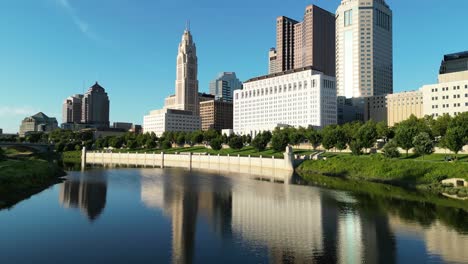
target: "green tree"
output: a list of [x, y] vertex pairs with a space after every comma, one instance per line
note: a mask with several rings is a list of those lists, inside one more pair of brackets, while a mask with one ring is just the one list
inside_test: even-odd
[[452, 117], [448, 114], [445, 114], [435, 119], [430, 120], [430, 124], [432, 133], [434, 137], [441, 137], [445, 136], [446, 133], [449, 126], [452, 121]]
[[170, 149], [172, 148], [172, 144], [170, 140], [166, 139], [162, 141], [161, 144], [161, 148], [165, 150]]
[[152, 149], [156, 148], [157, 145], [155, 140], [152, 139], [154, 138], [149, 137], [146, 142], [146, 144], [145, 144], [147, 149]]
[[211, 148], [216, 151], [218, 151], [222, 149], [222, 139], [220, 137], [216, 137], [212, 139], [211, 138], [210, 144], [209, 142]]
[[378, 138], [383, 139], [386, 143], [391, 138], [393, 138], [394, 134], [391, 128], [389, 128], [387, 124], [383, 121], [376, 124], [376, 126], [377, 134]]
[[344, 130], [339, 127], [337, 127], [334, 131], [336, 140], [335, 144], [335, 148], [341, 151], [342, 150], [346, 149], [347, 145], [348, 139]]
[[395, 140], [390, 140], [389, 142], [385, 144], [382, 151], [383, 155], [388, 158], [396, 158], [400, 157], [400, 153], [398, 149], [398, 145]]
[[457, 155], [463, 148], [466, 143], [464, 139], [465, 135], [464, 136], [464, 131], [462, 127], [457, 126], [455, 127], [451, 127], [448, 129], [444, 138], [444, 144], [446, 147]]
[[431, 131], [425, 119], [419, 119], [412, 114], [407, 120], [403, 121], [396, 126], [395, 134], [395, 138], [399, 146], [406, 151], [407, 156], [410, 149], [414, 147], [413, 142], [414, 138], [421, 132], [425, 132], [431, 136]]
[[122, 147], [123, 143], [123, 139], [120, 137], [118, 137], [114, 136], [109, 139], [109, 145], [110, 147], [118, 149]]
[[303, 142], [304, 138], [303, 134], [302, 134], [297, 130], [293, 128], [289, 129], [288, 128], [289, 138], [289, 142], [290, 144], [295, 146], [298, 145]]
[[232, 149], [238, 150], [242, 149], [244, 145], [243, 142], [242, 138], [238, 136], [234, 136], [230, 138], [229, 143], [229, 147]]
[[366, 153], [368, 148], [372, 148], [375, 144], [378, 136], [376, 124], [372, 120], [365, 123], [365, 124], [360, 127], [357, 133], [357, 140], [362, 147], [366, 149]]
[[353, 155], [354, 155], [358, 156], [363, 154], [362, 151], [363, 146], [362, 145], [358, 140], [352, 140], [349, 145], [351, 151]]
[[273, 149], [278, 152], [285, 151], [286, 148], [289, 142], [289, 138], [287, 133], [278, 129], [276, 129], [272, 135], [271, 144]]
[[133, 150], [134, 149], [136, 149], [138, 147], [137, 144], [136, 140], [128, 140], [126, 144], [126, 147]]
[[320, 146], [322, 139], [321, 134], [317, 131], [312, 128], [306, 132], [306, 137], [309, 142], [312, 146], [314, 150], [319, 146]]
[[337, 141], [335, 130], [337, 129], [337, 126], [335, 125], [331, 125], [325, 127], [322, 132], [322, 145], [326, 150], [330, 150], [332, 148], [336, 145]]
[[203, 133], [201, 131], [197, 131], [193, 133], [192, 132], [191, 140], [193, 144], [201, 144], [203, 141]]
[[427, 155], [432, 154], [434, 151], [434, 143], [429, 134], [425, 132], [420, 132], [415, 138], [414, 136], [413, 144], [414, 148], [414, 152], [419, 155], [422, 155], [424, 160], [424, 156]]
[[269, 142], [271, 137], [271, 133], [267, 131], [259, 134], [252, 140], [251, 144], [256, 150], [260, 152], [265, 150]]
[[0, 150], [0, 161], [2, 161], [6, 159], [6, 156], [4, 151], [1, 147]]
[[182, 146], [185, 144], [186, 140], [185, 135], [182, 133], [180, 133], [177, 137], [176, 141], [177, 145]]
[[204, 141], [209, 142], [211, 142], [211, 140], [218, 137], [219, 135], [219, 134], [216, 130], [212, 129], [210, 129], [204, 132]]
[[65, 143], [63, 141], [59, 141], [59, 142], [55, 144], [55, 150], [58, 152], [63, 152], [63, 151], [65, 147]]

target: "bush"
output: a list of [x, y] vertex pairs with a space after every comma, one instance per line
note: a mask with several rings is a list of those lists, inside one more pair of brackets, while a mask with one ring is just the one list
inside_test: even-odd
[[229, 147], [232, 149], [239, 150], [243, 148], [243, 141], [241, 137], [237, 136], [233, 136], [229, 141]]
[[286, 133], [279, 131], [275, 131], [275, 132], [272, 137], [271, 141], [272, 147], [274, 150], [278, 152], [285, 151], [285, 150], [288, 145], [289, 141], [288, 135]]
[[358, 156], [363, 154], [362, 149], [362, 145], [359, 141], [353, 140], [349, 145], [350, 148], [352, 152], [352, 154]]
[[156, 143], [152, 138], [148, 138], [146, 142], [146, 148], [151, 149], [156, 148]]
[[134, 140], [128, 140], [126, 146], [127, 148], [132, 149], [136, 149], [137, 147], [137, 142]]
[[271, 138], [271, 133], [269, 132], [265, 132], [258, 135], [252, 140], [251, 144], [256, 150], [260, 152], [265, 150]]
[[6, 157], [4, 153], [4, 151], [1, 147], [0, 150], [0, 161], [4, 160]]
[[390, 158], [396, 158], [400, 157], [400, 153], [398, 149], [398, 144], [394, 141], [396, 140], [391, 140], [385, 145], [382, 151], [382, 153], [385, 157]]
[[170, 141], [166, 139], [167, 140], [162, 141], [161, 146], [162, 149], [171, 149], [172, 147], [172, 145]]
[[215, 138], [210, 141], [210, 145], [212, 149], [217, 151], [222, 149], [222, 139], [219, 137], [217, 137]]

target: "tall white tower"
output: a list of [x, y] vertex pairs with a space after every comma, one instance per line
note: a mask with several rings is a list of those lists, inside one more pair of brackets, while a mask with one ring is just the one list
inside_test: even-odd
[[195, 115], [199, 115], [198, 83], [197, 76], [198, 71], [196, 49], [189, 27], [187, 27], [183, 34], [181, 42], [179, 46], [177, 58], [177, 64], [175, 100], [174, 104], [176, 104], [170, 108], [192, 111]]
[[392, 12], [390, 8], [384, 0], [342, 0], [336, 12], [336, 70], [337, 90], [338, 96], [344, 96], [348, 98], [357, 97], [365, 97], [393, 93], [393, 61]]

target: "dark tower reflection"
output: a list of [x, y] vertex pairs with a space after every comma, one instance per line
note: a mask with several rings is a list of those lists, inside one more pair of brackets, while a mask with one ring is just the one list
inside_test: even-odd
[[59, 199], [60, 203], [66, 208], [79, 208], [87, 217], [91, 221], [96, 220], [103, 211], [106, 205], [107, 187], [107, 182], [105, 177], [85, 177], [81, 178], [75, 178], [69, 179], [62, 184]]

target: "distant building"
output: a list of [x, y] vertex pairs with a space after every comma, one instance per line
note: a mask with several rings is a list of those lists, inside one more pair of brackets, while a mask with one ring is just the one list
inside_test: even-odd
[[205, 131], [210, 129], [214, 129], [220, 131], [224, 129], [233, 129], [233, 106], [232, 102], [227, 102], [215, 100], [200, 102], [200, 111], [201, 125], [201, 129]]
[[3, 133], [3, 129], [0, 129], [0, 135], [4, 134]]
[[219, 100], [228, 102], [232, 102], [232, 98], [234, 91], [242, 88], [242, 83], [236, 76], [235, 72], [223, 72], [218, 75], [216, 79], [210, 82], [210, 94], [214, 95], [216, 100]]
[[132, 129], [133, 125], [132, 123], [122, 122], [114, 122], [112, 126], [112, 128], [121, 129], [126, 130], [124, 131], [128, 131]]
[[175, 87], [175, 94], [165, 99], [165, 108], [192, 111], [195, 115], [199, 115], [198, 88], [198, 61], [195, 42], [193, 40], [190, 30], [187, 28], [184, 32], [178, 49]]
[[96, 82], [84, 95], [82, 105], [82, 117], [81, 122], [86, 124], [90, 124], [94, 125], [98, 127], [109, 127], [109, 111], [110, 103], [108, 95], [103, 87]]
[[54, 130], [58, 128], [58, 123], [55, 117], [49, 117], [43, 113], [41, 112], [40, 112], [32, 116], [28, 117], [27, 117], [23, 120], [21, 124], [19, 133], [20, 137], [24, 137], [27, 134], [33, 132], [49, 132]]
[[248, 80], [244, 84], [243, 90], [236, 91], [234, 95], [234, 120], [233, 125], [235, 134], [248, 135], [254, 136], [263, 131], [271, 131], [278, 127], [284, 126], [303, 127], [307, 127], [311, 126], [320, 128], [337, 123], [337, 98], [336, 93], [335, 78], [331, 76], [327, 76], [311, 67], [293, 70], [259, 77]]
[[[426, 116], [431, 116], [436, 118], [445, 114], [452, 116], [468, 111], [468, 70], [463, 70], [459, 63], [463, 59], [464, 53], [456, 53], [458, 54], [445, 55], [441, 68], [442, 73], [438, 77], [438, 83], [426, 85], [415, 91], [403, 92], [392, 94], [375, 96], [366, 98], [365, 107], [365, 120], [384, 121], [391, 127], [398, 123], [407, 119], [412, 115], [420, 118]], [[452, 60], [458, 61], [454, 65], [450, 65]]]
[[277, 29], [276, 30], [277, 37], [276, 38], [276, 49], [277, 53], [276, 68], [277, 72], [281, 72], [290, 70], [294, 68], [294, 38], [295, 30], [294, 32], [295, 25], [299, 21], [283, 16], [277, 17], [276, 25]]
[[444, 74], [457, 72], [468, 71], [468, 51], [463, 51], [465, 52], [461, 52], [452, 54], [445, 55], [443, 60], [441, 64], [439, 74]]
[[347, 98], [343, 96], [339, 96], [337, 99], [337, 121], [340, 126], [346, 123], [350, 123], [356, 121], [364, 121], [364, 98]]
[[345, 96], [346, 98], [375, 96], [393, 93], [393, 39], [392, 12], [390, 8], [384, 0], [342, 0], [336, 12], [336, 75], [338, 96]]
[[269, 67], [268, 74], [270, 74], [278, 72], [277, 67], [277, 52], [275, 48], [270, 48], [269, 53]]
[[200, 103], [206, 101], [210, 101], [215, 99], [215, 95], [204, 93], [198, 93], [199, 101]]
[[149, 133], [154, 132], [158, 137], [162, 135], [165, 131], [184, 132], [192, 132], [201, 129], [201, 124], [200, 117], [196, 115], [191, 111], [180, 110], [176, 109], [169, 109], [165, 108], [163, 109], [151, 111], [149, 115], [144, 116], [144, 132]]
[[194, 42], [189, 27], [184, 32], [179, 46], [177, 58], [176, 81], [175, 95], [171, 95], [165, 99], [165, 104], [163, 109], [151, 111], [149, 115], [144, 116], [143, 129], [145, 133], [149, 133], [154, 132], [157, 136], [161, 136], [165, 131], [177, 131], [190, 132], [201, 129], [201, 124], [199, 115], [200, 107], [199, 102], [202, 100], [210, 100], [214, 97], [198, 93], [198, 62], [196, 50], [196, 46]]
[[130, 132], [132, 132], [136, 134], [140, 134], [143, 133], [143, 129], [141, 125], [139, 125], [133, 124], [131, 130], [130, 128]]
[[329, 76], [335, 76], [335, 15], [321, 8], [314, 5], [308, 5], [304, 12], [303, 21], [299, 22], [290, 18], [282, 16], [277, 18], [277, 40], [276, 52], [270, 49], [270, 66], [272, 66], [271, 62], [274, 61], [273, 67], [270, 67], [270, 73], [279, 72], [311, 66]]
[[81, 122], [82, 114], [82, 107], [83, 95], [81, 94], [77, 94], [72, 96], [71, 96], [64, 100], [62, 108], [62, 123], [79, 123]]

